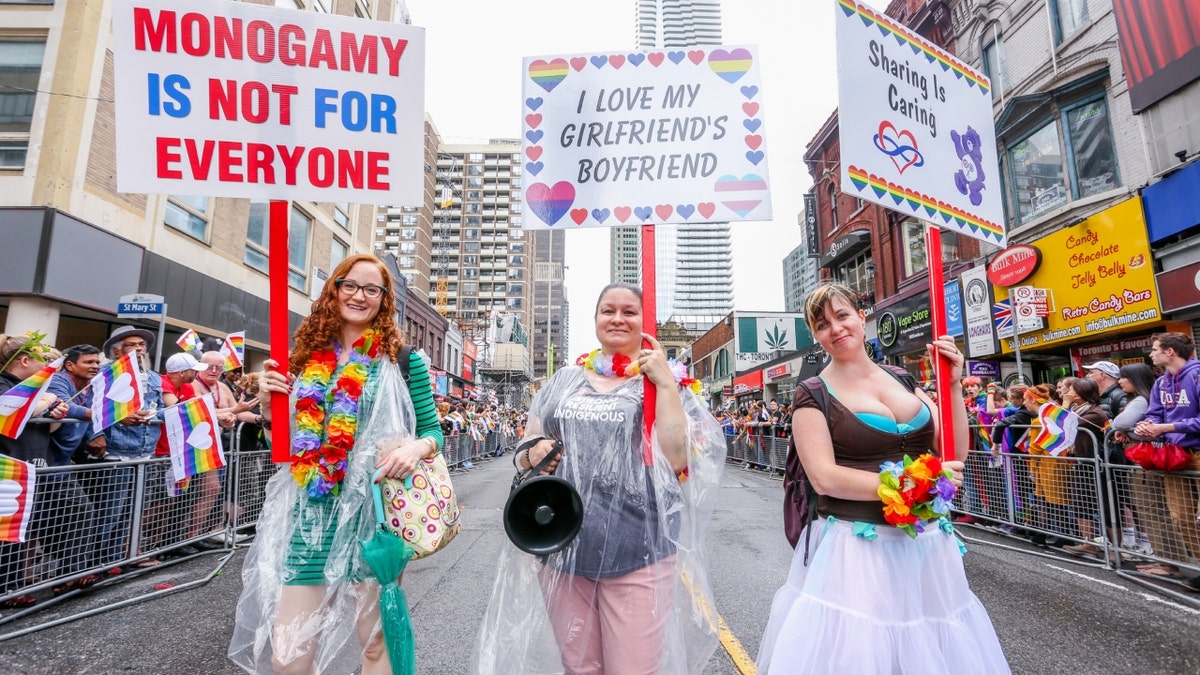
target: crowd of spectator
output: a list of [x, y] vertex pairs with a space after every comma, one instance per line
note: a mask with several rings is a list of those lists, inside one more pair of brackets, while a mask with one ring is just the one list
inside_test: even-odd
[[[41, 334], [2, 337], [0, 359], [5, 364], [0, 380], [1, 394], [61, 356], [65, 360], [34, 409], [34, 417], [17, 438], [0, 437], [0, 453], [32, 464], [38, 472], [26, 542], [0, 544], [0, 596], [50, 577], [69, 579], [53, 589], [54, 595], [97, 583], [101, 575], [79, 573], [105, 567], [107, 575], [122, 574], [121, 562], [141, 570], [161, 564], [160, 555], [183, 556], [217, 548], [223, 544], [203, 537], [223, 525], [227, 509], [220, 503], [224, 470], [210, 471], [176, 484], [167, 461], [134, 463], [171, 454], [162, 422], [165, 408], [212, 392], [225, 447], [232, 447], [234, 430], [239, 421], [244, 442], [260, 443], [261, 430], [253, 377], [246, 377], [240, 368], [227, 371], [218, 340], [209, 340], [205, 350], [170, 355], [161, 374], [153, 369], [149, 355], [155, 344], [155, 333], [133, 326], [118, 327], [100, 347], [83, 343], [60, 351], [44, 343]], [[104, 363], [132, 354], [140, 369], [141, 410], [99, 432], [92, 427], [92, 381]], [[139, 466], [144, 473], [141, 526], [134, 538], [133, 519]], [[38, 602], [33, 595], [15, 595], [2, 604], [8, 608], [28, 607]], [[78, 465], [75, 471], [48, 469]], [[136, 540], [139, 551], [130, 550]]]

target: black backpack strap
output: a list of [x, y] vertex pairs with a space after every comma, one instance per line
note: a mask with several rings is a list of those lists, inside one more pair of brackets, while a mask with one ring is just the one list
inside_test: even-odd
[[[795, 446], [795, 431], [789, 441], [792, 451], [795, 455], [796, 465], [800, 475], [799, 480], [806, 495], [807, 510], [805, 528], [804, 556], [803, 563], [807, 567], [809, 553], [812, 527], [817, 518], [817, 494], [806, 474], [800, 461]], [[819, 410], [826, 418], [828, 424], [828, 391], [822, 379], [818, 375], [802, 381], [800, 385], [815, 401]], [[785, 471], [785, 479], [790, 477]]]
[[402, 345], [397, 356], [397, 361], [400, 368], [403, 379], [406, 385], [409, 385], [410, 373], [410, 365], [411, 355], [414, 350], [411, 345]]

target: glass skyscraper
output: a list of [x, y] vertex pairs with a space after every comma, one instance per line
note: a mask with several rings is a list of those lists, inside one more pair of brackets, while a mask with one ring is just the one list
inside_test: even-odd
[[[730, 229], [727, 223], [698, 224], [657, 226], [655, 235], [657, 284], [657, 317], [659, 321], [673, 320], [690, 330], [702, 331], [724, 318], [733, 308], [732, 258]], [[649, 49], [722, 44], [720, 2], [716, 0], [640, 0], [637, 4], [636, 39], [638, 49]], [[613, 229], [611, 236], [611, 265], [613, 281], [640, 283], [640, 259], [641, 247], [639, 227], [622, 227]]]

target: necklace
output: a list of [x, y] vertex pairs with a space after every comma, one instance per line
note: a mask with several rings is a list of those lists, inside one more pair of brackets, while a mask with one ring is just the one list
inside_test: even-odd
[[[605, 377], [632, 377], [641, 373], [638, 364], [623, 354], [605, 355], [600, 348], [580, 356], [576, 359], [576, 364]], [[701, 383], [697, 380], [688, 376], [687, 366], [673, 359], [668, 359], [668, 365], [675, 380], [678, 384], [698, 394], [702, 391]]]
[[313, 353], [297, 380], [297, 393], [295, 419], [296, 432], [292, 443], [291, 470], [295, 482], [313, 498], [338, 494], [346, 470], [348, 454], [353, 447], [358, 424], [358, 403], [370, 370], [370, 363], [379, 354], [378, 333], [371, 328], [353, 343], [347, 362], [334, 383], [341, 346], [336, 340], [332, 345]]

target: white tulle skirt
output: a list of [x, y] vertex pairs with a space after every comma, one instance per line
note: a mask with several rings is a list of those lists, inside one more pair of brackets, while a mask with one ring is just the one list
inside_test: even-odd
[[1006, 673], [1010, 671], [985, 608], [967, 586], [959, 541], [947, 524], [945, 529], [933, 527], [914, 539], [894, 527], [857, 524], [831, 518], [814, 522], [807, 568], [804, 563], [804, 534], [797, 548], [786, 584], [776, 593], [757, 661], [759, 674], [832, 673], [908, 673], [916, 675]]

